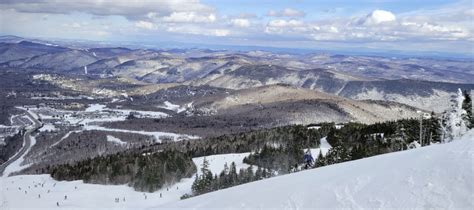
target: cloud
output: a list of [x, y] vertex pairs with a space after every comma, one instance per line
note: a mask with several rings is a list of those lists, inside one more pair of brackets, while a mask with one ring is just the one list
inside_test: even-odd
[[243, 12], [245, 13], [240, 13], [238, 16], [238, 18], [250, 19], [257, 18], [257, 15], [253, 13], [249, 13]]
[[166, 28], [167, 33], [168, 32], [184, 34], [188, 34], [206, 36], [210, 36], [223, 37], [228, 36], [231, 34], [230, 30], [222, 28], [206, 28], [193, 25], [185, 25], [187, 26], [181, 25], [176, 25], [174, 26], [170, 26]]
[[283, 34], [287, 33], [290, 34], [297, 33], [297, 34], [302, 32], [307, 31], [308, 27], [304, 22], [297, 20], [293, 20], [275, 19], [277, 20], [272, 20], [266, 25], [265, 29], [265, 33], [272, 34]]
[[144, 21], [139, 21], [135, 23], [135, 26], [139, 28], [148, 29], [146, 30], [151, 30], [155, 28], [155, 26], [152, 22]]
[[162, 18], [166, 22], [183, 23], [187, 22], [188, 23], [210, 23], [215, 22], [216, 18], [215, 14], [206, 14], [204, 15], [198, 14], [194, 12], [174, 12], [168, 16]]
[[0, 3], [4, 9], [13, 9], [16, 11], [26, 13], [39, 13], [62, 14], [69, 14], [75, 12], [80, 12], [100, 16], [110, 16], [114, 15], [123, 16], [128, 19], [135, 20], [141, 18], [145, 18], [150, 14], [163, 17], [171, 14], [175, 12], [185, 12], [206, 13], [210, 13], [215, 10], [211, 7], [203, 4], [198, 0], [184, 0], [164, 1], [142, 0], [83, 0], [79, 1], [73, 0], [40, 0], [36, 1], [28, 0], [17, 0], [13, 1], [9, 0], [2, 0]]
[[[21, 35], [34, 33], [47, 36], [80, 37], [107, 36], [103, 38], [122, 36], [121, 39], [134, 38], [139, 35], [173, 40], [175, 36], [192, 39], [194, 34], [197, 41], [206, 36], [216, 40], [249, 40], [252, 44], [285, 42], [292, 43], [302, 42], [313, 43], [315, 47], [322, 43], [343, 43], [347, 45], [364, 44], [384, 43], [402, 48], [408, 43], [420, 45], [425, 42], [427, 47], [434, 48], [444, 43], [456, 43], [459, 47], [463, 42], [466, 48], [472, 46], [474, 39], [474, 26], [472, 22], [474, 14], [470, 1], [447, 5], [435, 9], [415, 10], [403, 13], [396, 13], [383, 8], [362, 14], [355, 11], [342, 8], [333, 11], [329, 14], [323, 14], [316, 19], [309, 17], [302, 11], [290, 8], [254, 14], [247, 11], [232, 10], [232, 14], [225, 13], [226, 10], [220, 11], [198, 0], [178, 0], [172, 1], [156, 0], [85, 0], [81, 1], [71, 0], [0, 0], [0, 17], [10, 20], [2, 23], [2, 32]], [[217, 39], [214, 37], [227, 37]], [[459, 50], [453, 47], [454, 51]]]
[[396, 20], [396, 18], [394, 14], [388, 11], [382, 10], [375, 10], [363, 18], [360, 19], [360, 23], [367, 25], [373, 25], [380, 24], [386, 22], [392, 22]]
[[267, 16], [276, 17], [304, 17], [305, 15], [306, 14], [302, 11], [301, 11], [294, 9], [290, 8], [286, 8], [280, 11], [278, 11], [270, 10], [267, 14]]
[[472, 28], [466, 24], [456, 24], [450, 21], [446, 22], [441, 21], [438, 17], [423, 17], [408, 15], [398, 19], [393, 13], [383, 10], [375, 10], [366, 15], [350, 18], [341, 18], [324, 20], [312, 21], [289, 20], [279, 19], [269, 21], [264, 29], [264, 33], [271, 34], [303, 40], [349, 42], [387, 42], [402, 41], [406, 42], [433, 41], [472, 41]]
[[247, 19], [239, 18], [235, 18], [237, 19], [231, 19], [231, 23], [235, 26], [239, 27], [246, 28], [250, 27], [250, 21]]

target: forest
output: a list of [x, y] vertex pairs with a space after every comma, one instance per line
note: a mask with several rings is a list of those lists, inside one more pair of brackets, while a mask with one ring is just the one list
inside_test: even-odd
[[196, 168], [191, 158], [185, 154], [177, 151], [164, 151], [155, 153], [147, 152], [143, 153], [139, 152], [123, 152], [115, 154], [88, 159], [71, 164], [66, 164], [50, 167], [46, 167], [44, 172], [50, 173], [53, 178], [57, 180], [64, 180], [68, 181], [77, 180], [82, 180], [87, 183], [106, 184], [112, 184], [116, 185], [123, 184], [127, 184], [138, 191], [153, 192], [165, 186], [173, 184], [184, 178], [189, 178], [196, 172]]

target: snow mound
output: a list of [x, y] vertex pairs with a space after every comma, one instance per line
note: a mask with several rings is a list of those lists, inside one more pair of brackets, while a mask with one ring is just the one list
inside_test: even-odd
[[474, 137], [474, 129], [461, 138], [448, 144], [439, 144], [421, 148], [367, 158], [360, 160], [343, 163], [273, 178], [234, 187], [169, 204], [164, 206], [167, 209], [311, 209], [339, 209], [343, 208], [356, 209], [415, 209], [474, 209], [474, 182], [473, 161], [474, 149], [473, 145]]

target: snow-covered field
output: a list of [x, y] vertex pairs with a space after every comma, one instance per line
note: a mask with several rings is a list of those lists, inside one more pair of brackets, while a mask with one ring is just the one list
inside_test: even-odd
[[[85, 184], [81, 181], [55, 181], [48, 175], [26, 175], [0, 178], [1, 195], [0, 200], [0, 209], [161, 209], [314, 209], [318, 208], [331, 209], [337, 208], [364, 209], [372, 208], [381, 209], [393, 208], [402, 209], [420, 208], [425, 209], [472, 209], [474, 205], [474, 187], [473, 154], [474, 129], [466, 135], [450, 143], [434, 145], [417, 149], [383, 155], [300, 172], [246, 184], [184, 200], [179, 200], [183, 194], [190, 193], [194, 177], [182, 180], [178, 183], [153, 193], [137, 192], [125, 185], [113, 186]], [[249, 153], [206, 156], [211, 170], [215, 175], [222, 171], [225, 163], [235, 162], [238, 169], [249, 167], [241, 161]], [[205, 157], [192, 159], [199, 169]], [[6, 169], [11, 172], [18, 169], [19, 160]], [[324, 154], [330, 146], [322, 139], [321, 149]], [[119, 197], [119, 202], [114, 201]]]
[[[0, 202], [0, 209], [4, 210], [13, 209], [116, 209], [138, 209], [159, 208], [159, 206], [167, 203], [179, 201], [182, 195], [191, 193], [191, 187], [195, 177], [183, 179], [178, 183], [153, 193], [146, 193], [134, 191], [133, 188], [123, 185], [114, 186], [110, 185], [85, 184], [81, 181], [55, 181], [48, 175], [22, 175], [20, 176], [4, 177], [0, 178], [0, 187], [1, 191]], [[230, 166], [231, 162], [235, 162], [237, 169], [249, 167], [242, 162], [244, 157], [249, 153], [242, 153], [240, 154], [234, 154], [214, 155], [206, 157], [210, 164], [210, 170], [214, 173], [218, 174], [223, 170], [225, 162]], [[201, 167], [204, 157], [193, 158], [193, 161], [199, 169]], [[14, 167], [8, 167], [7, 170], [14, 171], [20, 167], [15, 165], [21, 162], [16, 161]], [[115, 198], [121, 199], [117, 204]]]
[[[35, 107], [29, 107], [28, 111], [34, 116], [39, 116], [43, 119], [50, 121], [51, 122], [43, 124], [45, 125], [39, 131], [56, 131], [57, 129], [55, 125], [74, 125], [76, 126], [81, 125], [83, 129], [72, 131], [73, 132], [80, 132], [83, 130], [93, 130], [132, 133], [153, 136], [157, 142], [161, 142], [163, 138], [178, 141], [184, 139], [197, 139], [200, 137], [166, 132], [152, 131], [154, 132], [146, 131], [141, 131], [120, 129], [106, 128], [99, 125], [104, 122], [121, 121], [127, 120], [125, 119], [130, 113], [134, 113], [136, 117], [159, 118], [167, 117], [168, 115], [162, 112], [144, 111], [125, 109], [114, 109], [106, 108], [106, 105], [100, 104], [91, 104], [83, 111], [71, 111], [56, 109], [48, 107], [37, 108]], [[51, 146], [55, 146], [70, 135], [71, 131], [60, 140]], [[19, 108], [26, 110], [26, 108], [18, 107]]]
[[[249, 167], [250, 165], [243, 163], [243, 159], [251, 153], [236, 153], [234, 154], [229, 154], [213, 155], [204, 157], [194, 158], [193, 157], [193, 162], [194, 162], [198, 169], [202, 167], [202, 164], [205, 157], [208, 162], [209, 162], [209, 169], [213, 174], [217, 174], [218, 175], [224, 168], [224, 164], [225, 166], [226, 162], [229, 167], [233, 161], [236, 165], [236, 167], [237, 171], [241, 169], [241, 168], [245, 169]], [[201, 173], [199, 170], [198, 172], [199, 176]]]
[[58, 129], [51, 123], [46, 123], [38, 130], [41, 132], [46, 132], [57, 131]]
[[473, 170], [474, 140], [474, 130], [471, 131], [461, 139], [450, 143], [434, 145], [417, 149], [377, 156], [360, 160], [343, 163], [250, 183], [196, 197], [162, 206], [166, 209], [474, 209], [474, 174]]
[[321, 152], [323, 156], [327, 154], [327, 153], [331, 147], [329, 143], [327, 141], [327, 137], [323, 137], [320, 141], [320, 147], [318, 148], [312, 148], [310, 149], [312, 157], [316, 160], [320, 152]]
[[200, 137], [187, 135], [167, 132], [161, 132], [157, 131], [155, 132], [145, 131], [127, 130], [121, 129], [107, 128], [99, 126], [91, 125], [86, 125], [85, 127], [84, 125], [84, 130], [94, 130], [105, 131], [116, 132], [133, 133], [145, 135], [152, 136], [155, 138], [156, 142], [161, 142], [161, 137], [168, 137], [173, 139], [173, 141], [178, 141], [182, 139], [197, 139]]
[[[31, 143], [30, 146], [22, 156], [17, 160], [13, 162], [7, 167], [5, 169], [3, 173], [3, 177], [0, 178], [0, 180], [3, 180], [3, 178], [6, 178], [10, 173], [22, 170], [23, 169], [28, 167], [30, 165], [22, 165], [22, 163], [24, 160], [25, 155], [28, 154], [28, 153], [32, 147], [36, 144], [36, 139], [33, 135], [29, 138], [31, 139]], [[3, 187], [3, 182], [2, 185]]]
[[174, 104], [168, 101], [165, 101], [163, 105], [157, 106], [160, 108], [167, 109], [171, 111], [173, 111], [177, 113], [178, 113], [182, 112], [186, 110], [186, 107], [182, 107], [179, 105]]
[[110, 135], [108, 135], [107, 136], [106, 135], [107, 141], [117, 144], [121, 145], [125, 145], [128, 143], [126, 142], [125, 142], [120, 139]]

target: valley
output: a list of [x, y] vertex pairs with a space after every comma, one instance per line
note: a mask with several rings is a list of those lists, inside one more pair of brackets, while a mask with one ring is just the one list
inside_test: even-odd
[[[312, 187], [334, 188], [329, 197], [319, 189], [316, 194], [326, 199], [319, 207], [337, 208], [402, 206], [383, 196], [369, 203], [353, 194], [365, 186], [376, 188], [383, 186], [364, 183], [364, 177], [386, 176], [389, 170], [378, 159], [398, 166], [412, 158], [420, 158], [424, 153], [440, 160], [439, 149], [445, 147], [453, 151], [465, 145], [462, 155], [473, 149], [469, 142], [473, 123], [471, 98], [474, 85], [472, 60], [416, 57], [392, 57], [319, 53], [285, 53], [281, 52], [194, 49], [128, 48], [117, 46], [63, 45], [25, 38], [10, 40], [6, 37], [0, 39], [0, 157], [1, 186], [0, 207], [8, 209], [63, 208], [125, 209], [182, 208], [254, 208], [259, 205], [277, 209], [307, 207], [314, 204], [304, 196], [299, 200], [284, 192], [282, 183], [292, 183], [291, 191], [297, 191], [305, 181], [293, 181], [294, 176], [306, 181], [316, 177]], [[282, 203], [266, 203], [267, 198], [261, 196], [275, 185]], [[335, 171], [353, 170], [358, 181], [354, 185]], [[238, 204], [217, 202], [222, 197], [238, 197]], [[417, 162], [402, 168], [408, 174], [421, 164]], [[431, 202], [432, 207], [446, 208], [457, 206]], [[251, 190], [256, 192], [264, 200], [254, 203]], [[409, 182], [399, 172], [396, 178], [398, 184]], [[443, 143], [461, 138], [468, 139], [452, 145]], [[460, 171], [464, 179], [472, 176], [472, 171]], [[422, 204], [406, 198], [417, 208]], [[464, 199], [459, 206], [473, 205]], [[248, 195], [241, 197], [233, 195], [242, 191]], [[423, 182], [416, 176], [416, 181], [428, 185], [435, 182]], [[368, 175], [372, 165], [376, 175]], [[308, 155], [313, 159], [308, 162], [302, 158]], [[430, 177], [434, 179], [447, 178], [441, 175]], [[339, 179], [344, 185], [336, 186]]]

